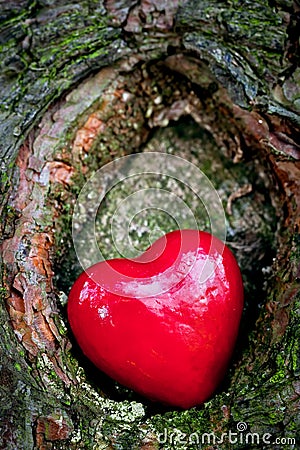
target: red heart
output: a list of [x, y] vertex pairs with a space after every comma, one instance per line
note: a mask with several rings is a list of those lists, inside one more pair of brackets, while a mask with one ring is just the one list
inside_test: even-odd
[[218, 239], [207, 233], [195, 230], [178, 230], [169, 233], [156, 241], [143, 255], [133, 260], [117, 259], [99, 262], [81, 274], [74, 284], [69, 295], [68, 316], [72, 330], [83, 352], [97, 367], [122, 384], [155, 401], [183, 408], [188, 408], [201, 403], [210, 397], [224, 376], [236, 339], [243, 306], [243, 288], [241, 275], [236, 260], [228, 248]]

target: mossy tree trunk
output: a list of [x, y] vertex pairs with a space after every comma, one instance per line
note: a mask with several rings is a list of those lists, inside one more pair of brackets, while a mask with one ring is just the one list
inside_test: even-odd
[[[210, 448], [214, 437], [216, 448], [282, 448], [286, 443], [295, 448], [300, 445], [299, 397], [300, 393], [299, 316], [300, 132], [299, 5], [297, 1], [266, 0], [250, 1], [187, 0], [175, 1], [80, 0], [76, 2], [43, 0], [33, 2], [24, 0], [1, 3], [1, 108], [0, 112], [1, 158], [1, 279], [0, 336], [1, 448], [77, 449], [182, 448]], [[72, 206], [84, 180], [98, 167], [117, 156], [141, 149], [153, 130], [187, 115], [211, 134], [225, 160], [244, 167], [251, 162], [254, 174], [250, 180], [255, 187], [256, 177], [264, 181], [267, 197], [256, 196], [258, 204], [268, 197], [276, 214], [272, 247], [273, 266], [263, 280], [267, 287], [262, 295], [257, 286], [250, 287], [252, 305], [246, 308], [239, 348], [228, 377], [219, 393], [203, 406], [184, 412], [162, 410], [128, 393], [117, 394], [117, 389], [104, 377], [97, 380], [94, 371], [76, 349], [66, 320], [65, 305], [68, 283], [60, 291], [64, 254], [60, 254], [60, 246], [72, 253], [69, 243]], [[255, 271], [255, 255], [245, 257], [241, 251], [241, 267], [247, 272], [247, 261]], [[125, 91], [129, 100], [126, 107], [119, 103]], [[158, 91], [162, 93], [162, 101], [154, 101]], [[259, 245], [252, 242], [251, 247], [260, 250]], [[249, 245], [250, 233], [243, 244]], [[230, 199], [239, 198], [241, 190]], [[228, 435], [221, 443], [222, 432]], [[230, 217], [232, 204], [227, 204]], [[230, 440], [230, 432], [238, 435]]]

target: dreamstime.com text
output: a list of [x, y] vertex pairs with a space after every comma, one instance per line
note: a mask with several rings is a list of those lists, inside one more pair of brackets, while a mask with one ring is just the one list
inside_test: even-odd
[[288, 447], [294, 447], [296, 443], [296, 439], [291, 437], [276, 437], [269, 433], [260, 434], [255, 432], [251, 432], [247, 430], [248, 426], [245, 422], [238, 422], [236, 426], [236, 430], [234, 431], [229, 430], [228, 432], [217, 435], [213, 432], [205, 432], [203, 433], [195, 432], [188, 434], [184, 433], [177, 429], [172, 430], [168, 429], [164, 429], [164, 431], [158, 435], [158, 441], [160, 445], [173, 446], [179, 448], [193, 445], [200, 449], [204, 446], [209, 445], [220, 445], [226, 443], [248, 445], [278, 445]]

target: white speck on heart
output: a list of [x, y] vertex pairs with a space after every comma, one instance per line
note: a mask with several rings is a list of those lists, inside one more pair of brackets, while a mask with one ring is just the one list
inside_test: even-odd
[[103, 307], [98, 308], [98, 314], [101, 319], [105, 319], [108, 315], [109, 312], [107, 307], [105, 306], [101, 306]]
[[193, 267], [197, 260], [197, 253], [195, 252], [190, 251], [182, 255], [177, 272], [182, 274], [185, 276]]
[[151, 277], [149, 281], [144, 283], [134, 281], [127, 283], [119, 283], [122, 284], [123, 292], [126, 294], [136, 295], [140, 297], [146, 297], [155, 295], [159, 294], [164, 291], [161, 282], [161, 280], [158, 280], [159, 274], [158, 276], [152, 277]]
[[204, 283], [214, 274], [215, 270], [215, 262], [208, 257], [206, 258], [200, 259], [200, 260], [196, 262], [194, 267], [193, 268], [190, 273], [191, 278], [196, 282], [200, 283], [200, 284]]
[[80, 305], [86, 300], [89, 298], [89, 283], [90, 282], [86, 281], [83, 286], [82, 290], [80, 291], [79, 302]]

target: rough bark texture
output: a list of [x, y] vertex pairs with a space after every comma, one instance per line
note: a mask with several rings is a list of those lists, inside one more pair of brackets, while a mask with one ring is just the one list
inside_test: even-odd
[[[298, 448], [300, 444], [299, 268], [300, 182], [300, 130], [299, 5], [297, 1], [146, 1], [121, 0], [64, 2], [47, 0], [35, 1], [1, 2], [1, 85], [2, 97], [0, 115], [1, 153], [1, 253], [0, 364], [1, 420], [0, 447], [7, 449], [67, 449], [246, 448]], [[237, 253], [247, 285], [247, 303], [236, 354], [228, 376], [217, 394], [203, 406], [186, 411], [166, 411], [116, 385], [94, 370], [76, 348], [66, 320], [65, 300], [77, 263], [67, 267], [67, 260], [75, 260], [70, 242], [70, 221], [75, 198], [84, 182], [98, 167], [118, 156], [142, 149], [142, 144], [153, 145], [153, 130], [166, 129], [166, 146], [174, 139], [174, 148], [188, 152], [174, 137], [174, 130], [166, 127], [187, 118], [207, 132], [219, 151], [209, 159], [215, 162], [210, 174], [220, 185], [237, 171], [224, 194], [230, 226], [233, 230], [232, 247]], [[244, 210], [234, 206], [249, 201], [250, 219], [242, 220]], [[217, 179], [223, 163], [222, 180]], [[237, 434], [230, 441], [229, 432]]]

